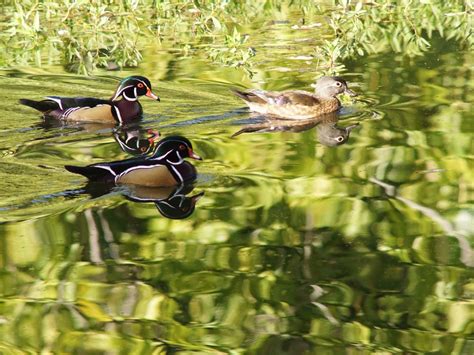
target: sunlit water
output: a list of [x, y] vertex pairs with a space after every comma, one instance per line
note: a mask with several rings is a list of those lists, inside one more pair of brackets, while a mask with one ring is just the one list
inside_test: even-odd
[[[309, 61], [291, 58], [291, 54], [277, 47], [265, 49], [270, 60], [262, 60], [252, 81], [237, 69], [213, 67], [203, 60], [176, 58], [166, 52], [146, 53], [140, 68], [88, 78], [64, 73], [60, 67], [5, 69], [0, 74], [1, 115], [0, 148], [0, 352], [107, 353], [195, 352], [306, 353], [474, 353], [473, 316], [474, 311], [472, 189], [472, 84], [467, 53], [452, 50], [441, 41], [425, 56], [409, 60], [393, 55], [367, 57], [348, 63], [345, 78], [360, 95], [356, 101], [345, 100], [342, 112], [337, 116], [339, 128], [358, 123], [346, 143], [336, 147], [321, 144], [322, 126], [317, 125], [301, 131], [249, 132], [232, 137], [235, 133], [263, 120], [252, 116], [229, 91], [232, 87], [294, 88], [307, 89], [317, 75]], [[148, 129], [158, 130], [163, 137], [176, 134], [187, 136], [204, 160], [195, 164], [200, 176], [193, 188], [144, 191], [123, 187], [108, 191], [94, 191], [83, 178], [64, 171], [64, 164], [82, 165], [131, 157], [115, 140], [112, 126], [45, 123], [35, 111], [16, 103], [22, 97], [37, 99], [47, 95], [110, 97], [119, 79], [134, 73], [149, 77], [162, 102], [141, 99], [146, 115], [137, 130], [145, 134]], [[144, 200], [176, 198], [180, 201], [204, 193], [186, 219], [171, 219], [161, 203]], [[292, 41], [310, 36], [307, 32], [293, 33], [287, 40], [290, 44], [301, 43], [301, 52], [312, 43]], [[278, 33], [281, 25], [268, 25]]]

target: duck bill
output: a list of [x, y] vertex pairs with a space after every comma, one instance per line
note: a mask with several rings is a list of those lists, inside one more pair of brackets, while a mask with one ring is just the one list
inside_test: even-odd
[[195, 153], [194, 153], [192, 149], [188, 149], [188, 154], [190, 158], [197, 160], [202, 160], [202, 158], [198, 155]]
[[359, 123], [355, 123], [357, 124], [350, 125], [345, 128], [346, 132], [348, 132], [348, 133], [352, 131], [355, 128], [359, 126]]
[[160, 101], [160, 98], [149, 89], [148, 89], [145, 95], [146, 96], [154, 100], [159, 101]]
[[358, 96], [358, 94], [351, 90], [347, 88], [346, 88], [344, 92], [346, 94], [352, 97]]
[[151, 143], [153, 140], [153, 142], [159, 139], [161, 135], [158, 130], [149, 129], [148, 128], [147, 133], [151, 135], [148, 139]]

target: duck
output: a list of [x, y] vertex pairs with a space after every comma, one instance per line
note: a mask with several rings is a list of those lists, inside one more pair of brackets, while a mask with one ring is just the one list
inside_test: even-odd
[[126, 124], [140, 118], [143, 112], [142, 107], [138, 100], [139, 96], [146, 96], [156, 101], [160, 101], [160, 97], [153, 93], [149, 79], [143, 76], [129, 76], [121, 81], [117, 87], [112, 97], [108, 100], [88, 97], [69, 97], [47, 96], [45, 100], [37, 101], [23, 98], [19, 100], [20, 104], [28, 106], [42, 112], [44, 116], [66, 121], [93, 122]]
[[245, 102], [251, 111], [266, 115], [270, 115], [288, 119], [302, 120], [314, 118], [321, 115], [337, 111], [341, 106], [338, 95], [343, 93], [356, 97], [356, 93], [349, 89], [347, 83], [343, 78], [336, 76], [323, 76], [312, 86], [316, 89], [314, 94], [303, 90], [289, 90], [280, 92], [276, 92], [253, 89], [246, 91], [232, 89], [233, 93]]
[[65, 169], [70, 172], [82, 175], [92, 181], [104, 183], [139, 185], [144, 186], [163, 187], [176, 186], [181, 184], [193, 182], [197, 176], [196, 167], [183, 159], [188, 158], [199, 160], [203, 159], [194, 152], [191, 142], [187, 138], [180, 136], [171, 136], [163, 139], [158, 142], [153, 155], [146, 157], [138, 157], [117, 161], [93, 164], [84, 167], [71, 165], [66, 165]]

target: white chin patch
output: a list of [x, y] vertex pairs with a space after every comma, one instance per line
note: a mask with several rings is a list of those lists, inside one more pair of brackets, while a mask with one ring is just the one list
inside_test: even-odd
[[136, 96], [132, 98], [128, 97], [125, 93], [124, 91], [122, 95], [127, 101], [136, 101], [137, 99], [137, 97]]

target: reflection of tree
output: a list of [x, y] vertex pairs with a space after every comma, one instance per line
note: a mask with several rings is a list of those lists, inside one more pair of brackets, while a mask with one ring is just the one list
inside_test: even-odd
[[[432, 220], [441, 227], [445, 234], [455, 236], [458, 240], [461, 253], [461, 257], [460, 260], [467, 266], [474, 267], [474, 257], [472, 249], [470, 246], [469, 242], [462, 232], [456, 231], [452, 224], [448, 220], [444, 218], [436, 211], [421, 205], [415, 202], [398, 195], [397, 195], [395, 187], [389, 184], [383, 182], [375, 178], [370, 178], [369, 181], [383, 188], [388, 196], [396, 199], [402, 202], [411, 208], [418, 211]], [[418, 242], [418, 238], [414, 240], [414, 246]]]

